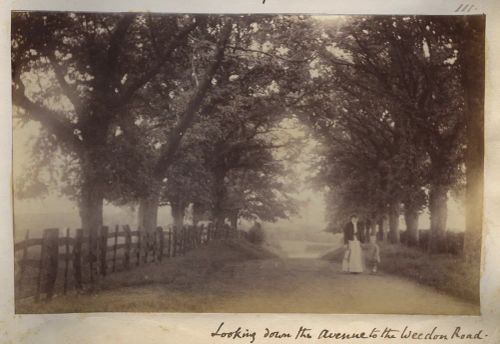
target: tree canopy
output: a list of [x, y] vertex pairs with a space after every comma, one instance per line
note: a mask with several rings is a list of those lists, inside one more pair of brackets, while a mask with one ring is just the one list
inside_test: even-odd
[[[478, 20], [459, 17], [410, 16], [367, 16], [343, 17], [335, 21], [321, 21], [309, 16], [256, 15], [190, 15], [17, 12], [12, 15], [12, 86], [14, 113], [20, 124], [36, 122], [40, 127], [31, 162], [15, 191], [26, 198], [56, 188], [78, 203], [84, 230], [95, 232], [102, 226], [103, 200], [117, 204], [139, 203], [140, 229], [155, 229], [159, 205], [170, 204], [177, 225], [181, 224], [187, 206], [209, 213], [218, 226], [229, 218], [235, 228], [238, 217], [274, 221], [297, 212], [298, 202], [292, 197], [294, 180], [288, 163], [291, 157], [279, 157], [284, 148], [297, 155], [303, 142], [283, 135], [282, 122], [292, 117], [306, 125], [319, 144], [312, 183], [325, 192], [329, 219], [334, 228], [353, 210], [375, 223], [385, 217], [389, 218], [391, 241], [399, 241], [398, 218], [403, 213], [411, 241], [417, 241], [419, 215], [426, 206], [431, 212], [432, 249], [438, 252], [447, 226], [447, 200], [450, 193], [466, 188], [469, 199], [479, 197], [481, 161], [474, 157], [482, 152], [482, 145], [472, 138], [481, 134], [482, 92], [477, 80], [483, 74], [480, 57], [470, 54], [470, 46], [481, 48], [484, 31]], [[470, 237], [477, 247], [477, 234]]]

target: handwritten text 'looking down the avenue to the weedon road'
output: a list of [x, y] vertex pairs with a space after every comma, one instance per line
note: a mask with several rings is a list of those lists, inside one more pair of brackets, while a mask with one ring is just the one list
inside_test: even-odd
[[427, 331], [417, 330], [413, 330], [408, 325], [401, 329], [397, 329], [389, 327], [381, 328], [374, 327], [364, 331], [338, 331], [324, 328], [318, 329], [311, 328], [304, 326], [300, 326], [295, 330], [291, 331], [285, 330], [285, 331], [266, 328], [262, 331], [258, 331], [238, 326], [230, 328], [225, 326], [223, 321], [214, 332], [210, 333], [211, 337], [217, 337], [222, 339], [239, 340], [245, 340], [252, 344], [259, 338], [274, 339], [305, 340], [309, 339], [314, 340], [343, 340], [366, 339], [375, 339], [380, 338], [390, 340], [390, 339], [433, 340], [439, 341], [448, 340], [463, 340], [468, 343], [472, 340], [479, 341], [487, 338], [489, 336], [481, 329], [476, 329], [472, 331], [468, 331], [459, 326], [447, 331], [440, 330], [437, 326]]

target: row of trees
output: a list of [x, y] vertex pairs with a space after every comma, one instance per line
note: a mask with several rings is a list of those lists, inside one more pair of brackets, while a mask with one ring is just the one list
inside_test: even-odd
[[[309, 19], [304, 17], [248, 16], [179, 16], [144, 14], [43, 13], [21, 12], [12, 16], [12, 85], [14, 112], [20, 123], [37, 122], [40, 126], [40, 133], [34, 146], [33, 159], [23, 178], [16, 186], [17, 196], [34, 197], [55, 188], [78, 203], [83, 229], [94, 235], [103, 224], [103, 203], [108, 202], [120, 205], [134, 203], [139, 205], [139, 227], [146, 231], [156, 229], [158, 206], [170, 204], [175, 225], [181, 225], [186, 207], [192, 204], [195, 223], [208, 212], [218, 225], [229, 218], [234, 227], [239, 216], [271, 221], [288, 216], [296, 210], [296, 201], [289, 195], [292, 190], [284, 162], [275, 159], [275, 151], [284, 146], [298, 145], [293, 139], [288, 140], [277, 134], [281, 122], [286, 114], [280, 100], [290, 91], [285, 86], [297, 77], [292, 66], [305, 63], [311, 56], [299, 37], [311, 37]], [[292, 25], [298, 37], [286, 32]]]
[[12, 28], [12, 88], [15, 113], [22, 123], [35, 120], [41, 127], [30, 168], [15, 192], [26, 197], [45, 191], [53, 180], [62, 192], [78, 202], [83, 228], [92, 233], [102, 225], [103, 202], [139, 205], [139, 226], [145, 230], [155, 229], [159, 205], [170, 204], [175, 224], [181, 224], [186, 207], [192, 204], [195, 223], [209, 212], [217, 225], [229, 218], [234, 226], [239, 216], [273, 221], [296, 211], [297, 203], [292, 199], [287, 157], [277, 158], [277, 150], [301, 143], [285, 138], [280, 129], [283, 120], [293, 114], [302, 121], [322, 144], [318, 152], [316, 186], [326, 188], [331, 222], [344, 221], [346, 213], [355, 210], [371, 217], [388, 214], [392, 242], [399, 242], [398, 217], [403, 210], [411, 242], [417, 240], [419, 212], [427, 206], [431, 213], [432, 251], [440, 251], [446, 228], [448, 193], [465, 188], [467, 200], [466, 250], [475, 260], [480, 252], [483, 138], [482, 119], [484, 64], [484, 22], [482, 17], [353, 17], [321, 22], [305, 16], [177, 16], [144, 14], [31, 13], [13, 13]]
[[399, 242], [399, 215], [404, 213], [409, 243], [414, 245], [418, 239], [418, 217], [425, 206], [429, 208], [431, 219], [430, 251], [437, 252], [443, 250], [447, 219], [447, 200], [450, 193], [459, 194], [465, 191], [467, 199], [467, 252], [471, 258], [478, 259], [480, 252], [482, 189], [483, 130], [484, 26], [484, 17], [377, 17], [352, 17], [338, 26], [326, 27], [321, 34], [324, 42], [317, 55], [315, 67], [318, 71], [314, 86], [322, 90], [301, 101], [301, 116], [321, 138], [322, 146], [315, 181], [320, 188], [327, 187], [332, 225], [337, 226], [348, 217], [348, 212], [357, 211], [367, 218], [378, 222], [384, 217], [389, 219], [391, 242]]

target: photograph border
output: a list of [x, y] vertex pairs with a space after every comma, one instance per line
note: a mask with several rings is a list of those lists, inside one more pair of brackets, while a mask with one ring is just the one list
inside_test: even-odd
[[[0, 233], [0, 272], [4, 279], [3, 291], [0, 295], [0, 324], [5, 324], [5, 330], [0, 333], [0, 341], [4, 338], [21, 343], [66, 343], [109, 342], [132, 343], [139, 340], [144, 343], [152, 343], [169, 341], [187, 343], [224, 343], [228, 340], [211, 337], [211, 333], [223, 322], [255, 329], [260, 332], [270, 327], [282, 330], [310, 326], [330, 328], [347, 331], [364, 330], [374, 328], [403, 328], [407, 325], [416, 331], [429, 331], [438, 326], [438, 331], [451, 333], [458, 325], [471, 332], [481, 330], [489, 335], [482, 342], [495, 344], [500, 337], [497, 327], [500, 316], [500, 271], [497, 266], [500, 261], [500, 188], [494, 184], [500, 172], [500, 121], [495, 111], [500, 108], [499, 73], [500, 49], [499, 33], [500, 5], [491, 0], [475, 3], [468, 14], [486, 13], [486, 38], [485, 167], [483, 237], [481, 291], [481, 316], [351, 315], [257, 314], [146, 313], [103, 313], [40, 315], [14, 315], [13, 264], [12, 178], [11, 174], [12, 132], [10, 82], [0, 83], [0, 95], [2, 102], [0, 145], [0, 188], [1, 224], [3, 229]], [[272, 13], [345, 14], [454, 14], [461, 2], [420, 1], [416, 2], [400, 1], [396, 7], [383, 1], [353, 1], [338, 5], [325, 1], [313, 0], [306, 3], [298, 1], [277, 3], [277, 1], [234, 1], [207, 3], [200, 1], [181, 1], [171, 4], [148, 1], [139, 7], [132, 1], [87, 2], [83, 4], [76, 1], [24, 1], [0, 4], [2, 29], [0, 57], [2, 80], [10, 80], [10, 10], [31, 10], [126, 11], [142, 11], [180, 13]], [[257, 343], [276, 342], [266, 339], [258, 339]], [[373, 338], [369, 342], [378, 343], [381, 338]]]

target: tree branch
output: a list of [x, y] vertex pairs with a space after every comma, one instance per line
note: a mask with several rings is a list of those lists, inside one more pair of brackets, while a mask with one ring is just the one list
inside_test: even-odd
[[118, 60], [125, 36], [129, 28], [133, 22], [135, 18], [135, 14], [126, 14], [119, 22], [111, 37], [107, 54], [107, 66], [106, 73], [108, 76], [110, 81], [115, 82], [116, 75], [116, 71], [118, 64]]
[[157, 179], [162, 179], [166, 173], [168, 168], [173, 162], [175, 158], [175, 154], [181, 142], [183, 136], [185, 132], [190, 126], [194, 120], [199, 110], [205, 96], [212, 84], [212, 79], [217, 71], [222, 62], [224, 56], [224, 52], [227, 46], [231, 32], [232, 26], [232, 20], [228, 19], [221, 32], [221, 37], [218, 42], [213, 61], [208, 68], [204, 77], [201, 81], [196, 91], [190, 100], [177, 126], [173, 129], [168, 142], [161, 154], [155, 168], [155, 175]]
[[118, 107], [121, 106], [124, 102], [132, 97], [137, 90], [154, 77], [167, 62], [170, 57], [180, 44], [184, 38], [186, 38], [191, 31], [195, 29], [198, 24], [197, 21], [195, 21], [176, 34], [170, 42], [167, 47], [164, 53], [152, 67], [139, 78], [134, 82], [124, 91], [122, 95], [114, 105]]
[[77, 152], [81, 149], [82, 142], [77, 139], [74, 132], [77, 128], [74, 124], [67, 120], [62, 119], [58, 113], [49, 109], [30, 100], [24, 93], [24, 86], [21, 81], [16, 87], [13, 87], [12, 94], [13, 104], [24, 109], [31, 117], [34, 120], [42, 124], [46, 129], [57, 137], [61, 141], [69, 145]]
[[311, 59], [296, 60], [290, 59], [269, 53], [263, 51], [251, 49], [241, 48], [243, 47], [232, 46], [228, 46], [228, 48], [232, 49], [236, 51], [236, 50], [261, 54], [269, 57], [274, 58], [280, 59], [284, 61], [295, 63], [304, 63], [309, 61]]
[[66, 74], [63, 70], [62, 65], [61, 67], [55, 59], [54, 54], [47, 56], [53, 69], [57, 80], [59, 84], [61, 89], [66, 97], [70, 100], [77, 114], [81, 107], [81, 100], [77, 92], [76, 88], [67, 83], [65, 79]]

